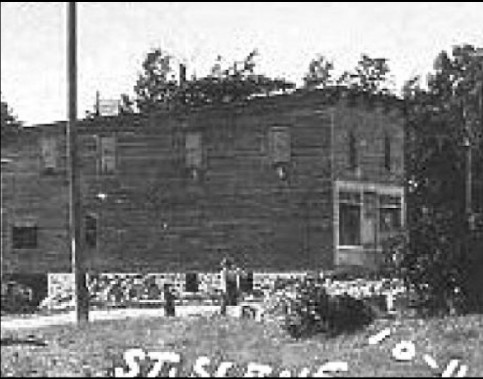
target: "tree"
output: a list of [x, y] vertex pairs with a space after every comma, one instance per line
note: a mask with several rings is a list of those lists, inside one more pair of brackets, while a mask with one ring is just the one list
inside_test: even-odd
[[386, 95], [390, 93], [390, 91], [387, 87], [388, 77], [390, 70], [387, 58], [372, 58], [365, 54], [362, 54], [361, 58], [355, 68], [354, 72], [345, 71], [337, 80], [337, 84], [347, 87], [353, 90], [373, 94], [381, 94]]
[[223, 69], [221, 57], [218, 57], [216, 62], [211, 71], [211, 74], [205, 77], [187, 82], [185, 87], [179, 94], [181, 101], [184, 105], [199, 106], [213, 104], [231, 103], [244, 101], [249, 99], [254, 96], [260, 95], [269, 96], [274, 93], [283, 92], [295, 88], [295, 85], [281, 78], [272, 78], [255, 73], [256, 64], [257, 50], [253, 50], [242, 61], [237, 61]]
[[[475, 165], [471, 167], [474, 181], [473, 194], [483, 190], [483, 171], [480, 164], [483, 159], [482, 133], [483, 129], [481, 103], [478, 109], [478, 103], [481, 99], [481, 88], [478, 97], [478, 89], [483, 81], [482, 61], [471, 57], [474, 47], [466, 45], [453, 48], [452, 54], [443, 51], [436, 59], [433, 73], [428, 77], [427, 89], [422, 89], [417, 79], [411, 79], [404, 88], [407, 119], [407, 134], [406, 165], [408, 184], [408, 238], [402, 252], [400, 267], [406, 280], [416, 291], [427, 310], [447, 312], [458, 301], [462, 309], [475, 309], [481, 306], [481, 281], [483, 263], [481, 231], [469, 229], [465, 212], [466, 142], [471, 144]], [[473, 209], [483, 210], [482, 204], [473, 204]]]
[[231, 65], [224, 67], [222, 59], [219, 55], [209, 74], [200, 78], [193, 77], [181, 83], [174, 78], [174, 72], [171, 63], [174, 58], [160, 49], [155, 49], [148, 54], [143, 64], [143, 72], [139, 77], [135, 87], [136, 99], [137, 106], [141, 112], [148, 112], [159, 109], [167, 109], [204, 106], [206, 105], [230, 103], [244, 101], [254, 96], [261, 95], [268, 96], [281, 91], [285, 91], [295, 88], [295, 85], [282, 78], [273, 78], [255, 73], [257, 50], [254, 50], [241, 61], [236, 61]]
[[175, 79], [172, 64], [173, 57], [171, 55], [159, 48], [149, 51], [142, 65], [142, 71], [137, 80], [134, 90], [136, 94], [136, 104], [141, 112], [148, 112], [157, 109], [168, 109], [174, 94], [178, 89], [178, 83]]
[[310, 62], [308, 70], [306, 74], [303, 79], [304, 83], [304, 88], [308, 89], [325, 88], [332, 84], [332, 78], [331, 73], [334, 67], [332, 62], [328, 60], [323, 55], [319, 55]]
[[6, 141], [17, 134], [21, 126], [21, 123], [13, 113], [11, 109], [8, 105], [7, 102], [2, 99], [0, 103], [1, 115], [1, 135], [2, 141]]

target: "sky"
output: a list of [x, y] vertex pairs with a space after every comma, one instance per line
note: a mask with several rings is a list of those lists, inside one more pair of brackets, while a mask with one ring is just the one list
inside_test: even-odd
[[[94, 106], [96, 90], [105, 99], [117, 99], [123, 92], [131, 95], [145, 55], [152, 48], [159, 47], [171, 53], [188, 66], [188, 73], [207, 74], [219, 54], [228, 62], [242, 59], [255, 48], [259, 51], [258, 72], [273, 76], [281, 76], [298, 83], [306, 72], [311, 59], [320, 54], [333, 60], [337, 73], [354, 68], [362, 53], [375, 57], [388, 57], [395, 87], [400, 88], [404, 81], [417, 74], [424, 76], [429, 72], [438, 53], [455, 45], [466, 43], [483, 47], [483, 3], [474, 2], [432, 3], [360, 3], [340, 2], [310, 3], [296, 2], [272, 3], [256, 2], [219, 3], [157, 2], [153, 3], [131, 2], [78, 2], [78, 112], [79, 118]], [[67, 119], [66, 80], [66, 2], [1, 2], [1, 84], [2, 100], [6, 100], [17, 116], [27, 125], [52, 122]]]

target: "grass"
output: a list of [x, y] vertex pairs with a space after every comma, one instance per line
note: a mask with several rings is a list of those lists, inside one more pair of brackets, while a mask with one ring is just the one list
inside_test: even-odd
[[[204, 317], [144, 319], [97, 322], [81, 327], [71, 325], [13, 332], [1, 330], [2, 339], [9, 337], [23, 338], [30, 334], [46, 341], [47, 347], [22, 345], [1, 346], [1, 376], [112, 376], [113, 367], [127, 367], [123, 360], [123, 353], [129, 348], [141, 348], [146, 351], [169, 351], [178, 353], [183, 357], [178, 375], [190, 375], [196, 358], [204, 355], [212, 359], [209, 371], [214, 372], [220, 361], [236, 362], [236, 367], [230, 374], [244, 375], [248, 362], [255, 362], [270, 365], [274, 370], [273, 374], [277, 376], [282, 369], [291, 369], [294, 376], [304, 367], [309, 368], [312, 374], [323, 364], [330, 361], [347, 361], [349, 371], [341, 376], [439, 376], [451, 359], [458, 359], [469, 368], [467, 376], [477, 376], [483, 374], [483, 315], [470, 316], [427, 320], [409, 319], [400, 321], [380, 320], [357, 334], [327, 339], [323, 336], [317, 336], [307, 340], [295, 341], [274, 326], [256, 323], [252, 320], [223, 318], [222, 316]], [[401, 340], [412, 341], [416, 347], [416, 356], [411, 362], [398, 362], [392, 358], [392, 350]], [[378, 345], [368, 345], [368, 338], [387, 327], [393, 328], [393, 334]], [[425, 353], [432, 356], [440, 366], [440, 370], [432, 370], [422, 359]]]

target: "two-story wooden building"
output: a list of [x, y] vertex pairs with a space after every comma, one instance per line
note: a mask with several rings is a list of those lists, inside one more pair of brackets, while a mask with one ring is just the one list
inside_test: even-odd
[[[215, 106], [183, 112], [170, 112], [148, 115], [123, 115], [78, 122], [84, 244], [89, 272], [208, 272], [218, 270], [220, 261], [227, 253], [251, 271], [272, 271], [329, 270], [337, 267], [358, 266], [375, 267], [381, 256], [381, 242], [404, 223], [404, 121], [399, 101], [395, 99], [372, 99], [362, 96], [349, 98], [340, 96], [338, 91], [314, 91], [254, 99], [243, 104]], [[68, 218], [68, 185], [66, 171], [65, 122], [25, 128], [16, 140], [2, 148], [2, 274], [70, 272], [71, 260], [67, 236]]]

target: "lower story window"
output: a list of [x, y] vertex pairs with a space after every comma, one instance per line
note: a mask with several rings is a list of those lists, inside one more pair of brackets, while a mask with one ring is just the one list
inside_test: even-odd
[[28, 226], [14, 226], [12, 233], [12, 243], [14, 249], [33, 249], [37, 248], [38, 244], [38, 229], [36, 225], [32, 225]]
[[402, 197], [400, 194], [385, 194], [380, 191], [373, 192], [373, 196], [369, 196], [367, 190], [362, 198], [361, 192], [355, 190], [341, 190], [339, 194], [338, 212], [339, 216], [338, 219], [339, 223], [338, 228], [339, 235], [338, 246], [362, 246], [368, 243], [379, 245], [389, 238], [403, 226]]
[[380, 218], [379, 222], [380, 232], [384, 234], [393, 232], [399, 229], [402, 225], [402, 213], [401, 198], [397, 196], [382, 195], [380, 198], [380, 205], [379, 214]]
[[86, 215], [85, 220], [85, 242], [87, 247], [92, 248], [96, 248], [97, 244], [97, 218], [93, 215]]
[[396, 230], [401, 227], [401, 209], [386, 209], [382, 208], [380, 211], [380, 228], [381, 232], [391, 232]]
[[349, 195], [344, 193], [340, 193], [339, 216], [339, 245], [346, 246], [357, 246], [361, 244], [361, 211], [360, 194], [353, 194]]

